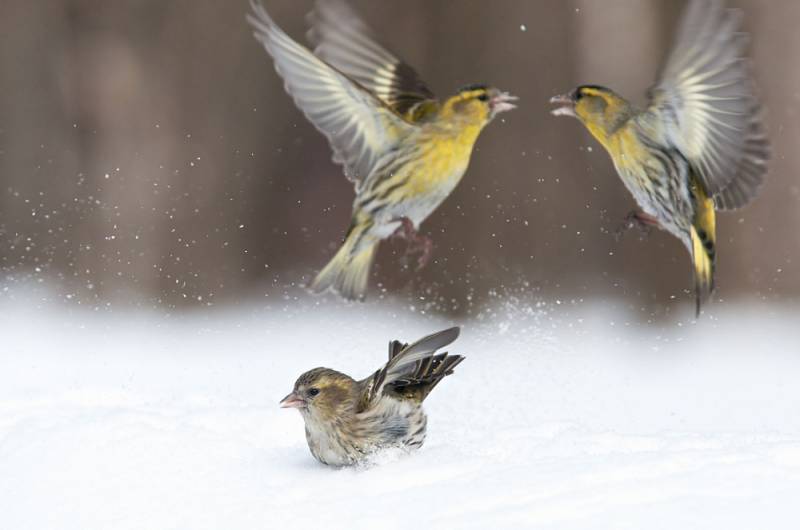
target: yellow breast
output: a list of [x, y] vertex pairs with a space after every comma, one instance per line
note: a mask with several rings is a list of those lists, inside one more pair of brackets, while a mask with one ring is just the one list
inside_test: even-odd
[[438, 127], [429, 131], [422, 131], [420, 139], [420, 150], [421, 154], [411, 177], [409, 184], [414, 193], [423, 193], [456, 180], [451, 184], [456, 184], [466, 170], [471, 156], [474, 144], [480, 132], [480, 127], [463, 127], [457, 131], [448, 131]]

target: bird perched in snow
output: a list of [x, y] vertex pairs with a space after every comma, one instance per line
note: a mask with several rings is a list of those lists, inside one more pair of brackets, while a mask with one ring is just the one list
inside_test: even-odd
[[337, 466], [354, 465], [366, 456], [378, 450], [391, 447], [418, 449], [425, 440], [427, 419], [421, 404], [434, 387], [463, 360], [462, 356], [435, 352], [456, 340], [460, 329], [455, 327], [428, 336], [410, 345], [395, 341], [389, 343], [389, 362], [366, 379], [357, 381], [342, 373], [326, 368], [315, 368], [301, 375], [296, 381], [293, 391], [280, 402], [282, 408], [298, 408], [304, 418], [307, 443], [313, 456], [322, 463]]
[[681, 240], [692, 256], [697, 316], [702, 303], [713, 293], [716, 251], [715, 210], [733, 210], [744, 206], [756, 195], [764, 179], [770, 148], [761, 122], [760, 109], [744, 54], [748, 36], [740, 31], [740, 11], [725, 8], [719, 0], [690, 0], [682, 18], [673, 47], [649, 96], [647, 108], [640, 109], [609, 89], [593, 85], [580, 86], [568, 94], [552, 98], [551, 103], [563, 105], [552, 113], [577, 117], [609, 153], [620, 177], [644, 212], [629, 214], [630, 225], [659, 226]]
[[255, 35], [273, 58], [277, 72], [284, 80], [286, 90], [313, 125], [328, 138], [334, 153], [333, 161], [343, 165], [346, 176], [355, 186], [356, 193], [350, 226], [340, 249], [309, 286], [317, 293], [332, 288], [348, 299], [363, 299], [366, 294], [369, 272], [379, 241], [394, 235], [408, 239], [410, 251], [421, 251], [419, 267], [426, 265], [432, 249], [432, 240], [417, 233], [419, 226], [455, 188], [466, 171], [474, 145], [481, 131], [497, 114], [512, 109], [515, 97], [484, 85], [469, 85], [444, 101], [438, 101], [414, 70], [377, 42], [374, 34], [349, 6], [341, 0], [319, 0], [311, 16], [312, 26], [309, 36], [315, 47], [313, 53], [293, 40], [277, 26], [259, 2], [251, 0], [253, 13], [248, 19], [255, 29]]

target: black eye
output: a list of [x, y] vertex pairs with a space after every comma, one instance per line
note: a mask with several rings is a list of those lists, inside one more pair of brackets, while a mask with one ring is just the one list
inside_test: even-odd
[[584, 97], [584, 95], [583, 90], [579, 89], [575, 91], [574, 97], [574, 101], [579, 101], [580, 99]]
[[483, 93], [477, 97], [478, 100], [484, 102], [488, 101], [489, 99], [489, 98], [488, 94], [484, 93]]
[[321, 391], [317, 388], [313, 387], [307, 390], [307, 395], [311, 397], [313, 397], [319, 394], [320, 392]]

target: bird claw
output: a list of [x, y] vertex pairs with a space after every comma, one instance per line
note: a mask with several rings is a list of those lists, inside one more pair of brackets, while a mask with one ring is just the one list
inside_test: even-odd
[[418, 233], [410, 219], [406, 217], [403, 217], [394, 221], [400, 222], [400, 225], [392, 235], [391, 237], [394, 238], [404, 239], [408, 241], [412, 241], [416, 238]]
[[634, 228], [638, 230], [642, 239], [649, 237], [651, 231], [654, 226], [658, 226], [658, 221], [653, 217], [642, 212], [633, 211], [626, 215], [626, 216], [621, 224], [615, 231], [615, 240], [620, 241], [624, 233]]
[[406, 254], [401, 259], [401, 263], [407, 266], [406, 260], [409, 254], [413, 254], [419, 252], [421, 253], [417, 261], [417, 266], [416, 271], [418, 272], [425, 268], [429, 262], [432, 255], [433, 247], [433, 242], [429, 237], [421, 235], [415, 228], [413, 224], [409, 218], [405, 217], [396, 220], [401, 224], [391, 237], [407, 240]]

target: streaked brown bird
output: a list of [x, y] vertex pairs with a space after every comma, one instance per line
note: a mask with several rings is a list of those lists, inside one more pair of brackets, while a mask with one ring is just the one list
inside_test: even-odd
[[582, 85], [565, 95], [553, 97], [550, 101], [561, 106], [552, 113], [576, 117], [607, 150], [620, 177], [643, 211], [629, 214], [630, 224], [660, 227], [681, 240], [692, 256], [697, 316], [702, 304], [713, 293], [716, 258], [716, 210], [732, 210], [743, 207], [755, 197], [764, 180], [770, 155], [768, 141], [762, 124], [760, 108], [744, 53], [748, 38], [740, 30], [741, 12], [726, 8], [718, 0], [691, 0], [683, 16], [673, 45], [656, 84], [649, 92], [649, 105], [641, 110], [608, 88], [595, 85]]
[[379, 450], [392, 447], [419, 449], [426, 437], [427, 418], [422, 406], [423, 401], [442, 379], [450, 374], [465, 357], [435, 352], [456, 340], [460, 331], [457, 326], [425, 337], [410, 345], [395, 340], [389, 343], [389, 362], [364, 380], [357, 381], [347, 375], [328, 368], [315, 368], [301, 375], [296, 381], [293, 391], [280, 402], [282, 408], [298, 408], [304, 420], [307, 443], [312, 454], [320, 463], [337, 466], [353, 465]]

